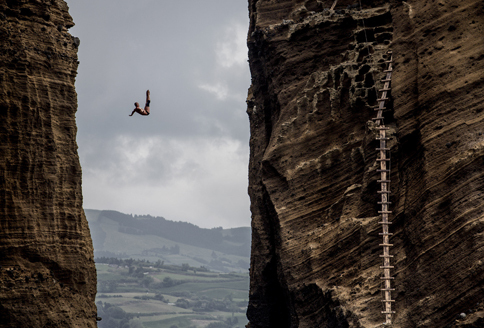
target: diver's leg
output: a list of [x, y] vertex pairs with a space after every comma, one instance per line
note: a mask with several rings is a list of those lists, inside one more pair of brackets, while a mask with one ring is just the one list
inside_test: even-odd
[[150, 92], [148, 89], [146, 92], [146, 102], [144, 110], [149, 114], [150, 114]]

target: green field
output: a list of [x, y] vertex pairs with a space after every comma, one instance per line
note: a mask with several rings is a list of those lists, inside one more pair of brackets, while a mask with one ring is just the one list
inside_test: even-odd
[[249, 285], [249, 278], [247, 273], [225, 274], [213, 272], [197, 272], [190, 270], [182, 271], [171, 266], [170, 269], [153, 267], [148, 264], [134, 263], [131, 269], [124, 265], [120, 266], [96, 263], [96, 267], [98, 271], [98, 293], [96, 299], [99, 314], [103, 319], [97, 326], [101, 328], [121, 327], [150, 328], [194, 328], [217, 327], [243, 328], [248, 322], [245, 315], [247, 305]]
[[219, 228], [203, 229], [189, 223], [169, 221], [161, 217], [130, 215], [114, 211], [85, 210], [93, 240], [98, 282], [96, 302], [98, 309], [98, 316], [104, 318], [98, 324], [98, 328], [243, 328], [248, 322], [245, 315], [248, 301], [249, 279], [248, 275], [250, 247], [250, 227], [226, 229]]

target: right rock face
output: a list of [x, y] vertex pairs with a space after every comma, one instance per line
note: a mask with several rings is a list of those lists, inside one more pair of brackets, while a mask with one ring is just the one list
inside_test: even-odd
[[385, 112], [385, 123], [389, 128], [391, 155], [391, 232], [393, 276], [395, 327], [442, 327], [456, 325], [478, 326], [484, 316], [481, 305], [484, 300], [484, 104], [484, 41], [484, 7], [481, 1], [363, 1], [361, 12], [357, 1], [339, 1], [334, 13], [328, 10], [334, 1], [290, 0], [249, 0], [250, 20], [248, 41], [252, 83], [248, 97], [248, 112], [251, 124], [251, 153], [249, 177], [253, 234], [251, 269], [251, 286], [248, 316], [252, 327], [378, 327], [383, 321], [381, 287], [381, 229], [379, 222], [376, 127], [371, 118], [376, 116], [370, 106], [376, 104], [389, 50], [393, 50], [394, 68], [389, 111]]

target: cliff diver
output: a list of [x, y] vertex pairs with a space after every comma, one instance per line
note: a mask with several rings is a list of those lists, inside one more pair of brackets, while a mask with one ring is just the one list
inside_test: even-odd
[[136, 112], [140, 114], [141, 115], [149, 115], [150, 113], [150, 92], [148, 89], [146, 92], [146, 101], [144, 109], [141, 108], [138, 102], [134, 102], [135, 108], [129, 116], [134, 116], [132, 115]]

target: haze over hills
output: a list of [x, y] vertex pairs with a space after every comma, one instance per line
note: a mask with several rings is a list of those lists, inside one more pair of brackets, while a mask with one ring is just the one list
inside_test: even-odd
[[201, 228], [191, 223], [170, 221], [162, 217], [155, 217], [148, 215], [132, 215], [109, 210], [99, 210], [85, 209], [85, 213], [88, 220], [94, 247], [95, 258], [107, 257], [143, 259], [153, 262], [162, 261], [166, 264], [175, 264], [180, 265], [186, 263], [193, 267], [206, 267], [207, 269], [224, 272], [245, 272], [249, 267], [251, 232], [249, 227], [225, 229], [221, 227], [209, 229]]

